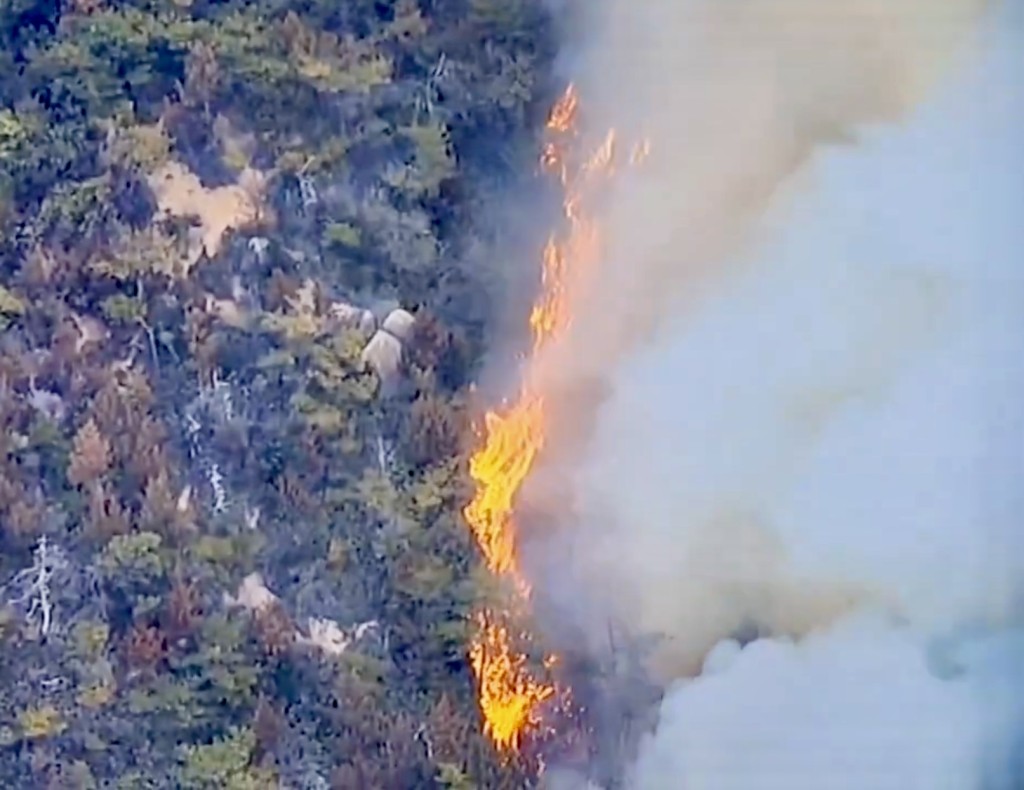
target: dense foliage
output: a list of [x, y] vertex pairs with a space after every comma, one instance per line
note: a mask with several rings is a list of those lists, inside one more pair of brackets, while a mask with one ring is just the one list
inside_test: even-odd
[[[549, 25], [538, 0], [12, 0], [0, 6], [0, 776], [11, 788], [523, 787], [529, 766], [502, 763], [481, 735], [466, 658], [468, 614], [491, 590], [459, 512], [466, 498], [467, 403], [503, 275], [488, 258], [498, 241], [485, 209], [533, 171], [537, 128], [551, 97]], [[366, 363], [364, 349], [374, 328], [399, 305], [416, 315], [394, 382]]]

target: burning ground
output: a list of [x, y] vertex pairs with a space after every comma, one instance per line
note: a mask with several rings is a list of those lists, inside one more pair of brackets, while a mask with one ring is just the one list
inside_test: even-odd
[[1018, 404], [1024, 291], [1013, 257], [1023, 241], [1010, 207], [1020, 204], [1022, 97], [1016, 86], [1023, 18], [1015, 4], [842, 2], [812, 11], [806, 3], [763, 0], [742, 5], [599, 3], [582, 38], [580, 97], [595, 136], [608, 127], [650, 139], [645, 167], [619, 171], [596, 212], [601, 244], [584, 279], [571, 281], [570, 322], [531, 364], [548, 419], [545, 465], [528, 481], [521, 508], [537, 501], [575, 512], [556, 536], [524, 535], [517, 550], [533, 584], [534, 611], [556, 606], [600, 656], [609, 619], [626, 624], [633, 639], [657, 637], [646, 667], [667, 689], [654, 727], [622, 770], [630, 787], [1011, 788], [1020, 778], [1015, 755], [1021, 715], [1009, 692], [1020, 679], [1019, 607], [1022, 585], [1019, 477], [1024, 423]]

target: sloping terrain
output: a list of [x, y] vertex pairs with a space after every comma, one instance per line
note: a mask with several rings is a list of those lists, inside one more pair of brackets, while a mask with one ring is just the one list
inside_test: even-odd
[[468, 385], [479, 369], [502, 276], [490, 206], [533, 174], [546, 109], [557, 87], [547, 84], [553, 45], [540, 0], [480, 0], [139, 2], [17, 0], [0, 13], [0, 777], [9, 787], [226, 788], [522, 787], [535, 772], [525, 759], [503, 764], [482, 732], [466, 654], [472, 610], [494, 592], [460, 514], [467, 498]]

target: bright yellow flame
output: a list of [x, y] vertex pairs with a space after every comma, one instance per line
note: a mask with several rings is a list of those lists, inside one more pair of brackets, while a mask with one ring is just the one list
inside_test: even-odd
[[[512, 580], [522, 602], [528, 600], [530, 589], [516, 564], [516, 532], [513, 518], [514, 500], [543, 447], [546, 430], [544, 404], [534, 380], [536, 371], [529, 368], [517, 400], [501, 413], [491, 412], [485, 415], [482, 447], [470, 458], [470, 473], [477, 486], [475, 495], [464, 514], [492, 573]], [[571, 320], [570, 297], [600, 252], [598, 226], [583, 210], [583, 197], [592, 190], [592, 178], [611, 174], [617, 137], [611, 131], [592, 156], [573, 172], [568, 161], [576, 131], [579, 97], [571, 85], [551, 112], [548, 123], [549, 140], [540, 159], [543, 169], [557, 176], [564, 190], [563, 206], [568, 228], [564, 238], [553, 234], [544, 248], [541, 294], [530, 315], [533, 361], [548, 342], [564, 333]], [[517, 750], [523, 733], [538, 722], [537, 705], [558, 695], [559, 689], [531, 676], [526, 657], [515, 649], [508, 625], [516, 613], [481, 612], [478, 616], [478, 630], [469, 654], [477, 681], [480, 707], [485, 719], [485, 731], [501, 750]], [[557, 662], [553, 655], [543, 661], [548, 670]]]
[[480, 707], [485, 716], [485, 732], [501, 750], [518, 750], [522, 735], [527, 727], [537, 723], [535, 712], [537, 705], [553, 697], [556, 692], [554, 686], [534, 679], [526, 665], [526, 657], [513, 648], [508, 628], [489, 613], [478, 614], [478, 634], [470, 650], [471, 664], [477, 677]]

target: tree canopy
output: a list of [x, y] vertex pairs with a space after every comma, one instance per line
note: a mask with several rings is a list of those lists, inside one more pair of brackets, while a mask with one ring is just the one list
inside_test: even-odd
[[[0, 8], [0, 775], [13, 788], [522, 787], [533, 774], [526, 760], [502, 762], [481, 731], [466, 654], [470, 613], [489, 589], [460, 511], [467, 498], [468, 390], [487, 346], [497, 293], [491, 206], [533, 173], [542, 118], [551, 99], [552, 32], [541, 0], [67, 0], [11, 0]], [[397, 377], [365, 350], [376, 335], [402, 351]], [[400, 307], [415, 320], [397, 339], [387, 323]]]

